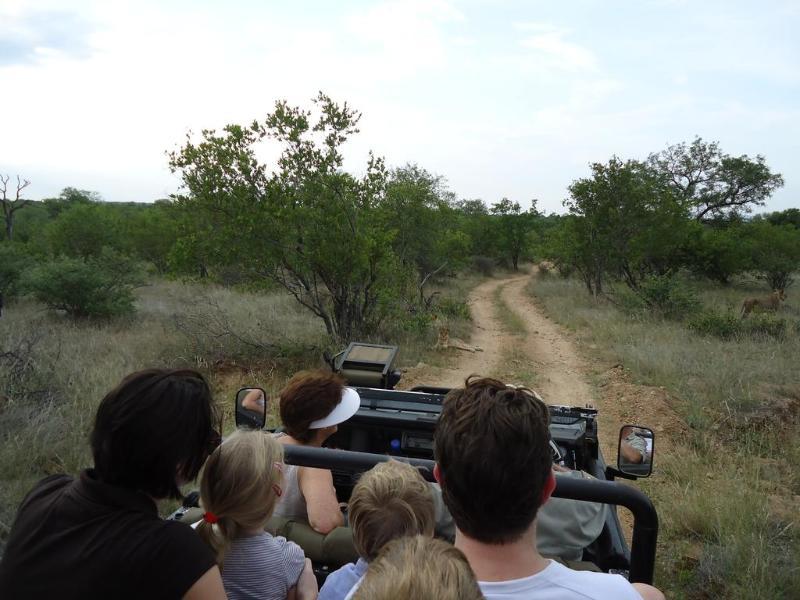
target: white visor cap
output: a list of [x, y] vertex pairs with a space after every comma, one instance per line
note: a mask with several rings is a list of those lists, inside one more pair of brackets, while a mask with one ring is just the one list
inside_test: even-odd
[[340, 401], [328, 415], [321, 419], [311, 422], [308, 429], [319, 429], [339, 424], [347, 420], [355, 414], [360, 407], [360, 396], [353, 388], [345, 387], [342, 393], [342, 397]]

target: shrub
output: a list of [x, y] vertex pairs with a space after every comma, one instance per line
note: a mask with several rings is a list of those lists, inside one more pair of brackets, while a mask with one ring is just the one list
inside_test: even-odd
[[730, 339], [742, 332], [741, 319], [736, 315], [729, 311], [723, 313], [709, 310], [705, 310], [691, 318], [688, 322], [690, 328], [698, 333], [726, 339]]
[[773, 315], [763, 314], [758, 314], [742, 321], [742, 325], [745, 332], [750, 335], [778, 338], [784, 337], [791, 329], [790, 323], [785, 319]]
[[21, 246], [12, 242], [2, 242], [0, 245], [0, 297], [11, 298], [21, 293], [20, 286], [20, 280], [27, 267], [31, 264], [32, 260], [23, 250]]
[[98, 258], [86, 259], [62, 257], [32, 269], [24, 279], [26, 289], [38, 300], [51, 308], [64, 311], [73, 318], [99, 317], [113, 317], [131, 314], [135, 311], [133, 289], [142, 282], [139, 267], [132, 260], [105, 248]]
[[489, 277], [493, 276], [495, 267], [495, 262], [492, 258], [484, 256], [474, 256], [472, 259], [472, 268], [482, 275]]
[[640, 285], [638, 292], [645, 305], [651, 310], [659, 313], [665, 317], [673, 319], [683, 319], [697, 311], [701, 304], [695, 294], [690, 290], [678, 279], [670, 275], [654, 275], [644, 279]]
[[436, 306], [436, 312], [440, 315], [446, 317], [454, 317], [469, 320], [471, 317], [467, 302], [448, 297], [441, 297]]

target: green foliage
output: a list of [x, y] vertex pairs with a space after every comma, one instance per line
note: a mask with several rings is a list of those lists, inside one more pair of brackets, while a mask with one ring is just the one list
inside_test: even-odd
[[79, 203], [59, 213], [58, 217], [50, 223], [47, 229], [47, 235], [52, 255], [57, 256], [61, 255], [76, 258], [86, 258], [99, 256], [104, 248], [112, 245], [120, 239], [116, 234], [113, 221], [109, 212], [104, 205], [92, 203]]
[[0, 243], [0, 297], [7, 299], [13, 298], [21, 292], [20, 285], [20, 281], [24, 272], [30, 267], [33, 261], [31, 257], [25, 252], [24, 247], [19, 243], [5, 241]]
[[[192, 242], [177, 246], [184, 256], [201, 258], [203, 266], [238, 264], [253, 278], [269, 278], [288, 290], [298, 301], [324, 322], [330, 337], [344, 339], [376, 329], [385, 317], [411, 275], [393, 249], [395, 233], [387, 228], [386, 191], [388, 176], [382, 160], [370, 157], [363, 177], [356, 178], [342, 171], [341, 145], [356, 131], [360, 115], [346, 104], [339, 105], [321, 93], [314, 101], [319, 110], [315, 119], [310, 112], [279, 101], [264, 121], [245, 126], [229, 125], [220, 133], [206, 130], [197, 144], [188, 137], [185, 146], [170, 156], [171, 169], [180, 173], [187, 193], [176, 198], [177, 206], [192, 216], [184, 221]], [[283, 151], [272, 173], [255, 157], [260, 143], [267, 139], [277, 142]]]
[[493, 229], [495, 233], [497, 246], [501, 257], [511, 262], [514, 270], [518, 270], [519, 261], [526, 253], [530, 245], [536, 219], [538, 215], [536, 211], [536, 200], [533, 200], [531, 208], [528, 212], [523, 212], [519, 203], [503, 198], [500, 202], [493, 204], [490, 213], [496, 216]]
[[791, 208], [783, 211], [774, 212], [763, 215], [758, 215], [752, 220], [756, 221], [763, 219], [775, 225], [791, 225], [800, 230], [800, 208]]
[[800, 230], [789, 224], [775, 225], [768, 221], [759, 221], [751, 224], [747, 229], [746, 236], [747, 248], [751, 255], [751, 268], [756, 272], [758, 277], [767, 282], [771, 289], [785, 290], [793, 281], [792, 273], [800, 269]]
[[754, 206], [763, 206], [767, 198], [784, 183], [781, 174], [772, 174], [763, 156], [758, 155], [753, 159], [745, 155], [734, 157], [722, 152], [717, 142], [705, 142], [698, 136], [691, 144], [681, 143], [670, 146], [663, 151], [649, 156], [648, 163], [653, 170], [659, 174], [681, 200], [696, 220], [705, 220], [727, 215], [751, 212]]
[[687, 323], [690, 329], [700, 334], [712, 336], [724, 339], [730, 339], [741, 333], [741, 319], [738, 314], [731, 311], [726, 311], [722, 312], [713, 310], [706, 309], [690, 318]]
[[686, 264], [695, 274], [703, 276], [722, 284], [728, 284], [732, 277], [745, 271], [750, 267], [751, 261], [750, 250], [744, 242], [743, 233], [745, 226], [740, 224], [726, 227], [712, 227], [697, 223], [693, 223], [690, 239], [685, 250]]
[[589, 291], [595, 295], [602, 293], [604, 280], [609, 275], [621, 277], [630, 288], [636, 289], [644, 277], [666, 273], [673, 269], [679, 261], [680, 251], [688, 234], [684, 208], [662, 178], [647, 165], [637, 161], [622, 162], [614, 156], [607, 164], [595, 163], [591, 165], [593, 177], [576, 180], [570, 187], [570, 199], [565, 202], [572, 218], [563, 220], [564, 229], [555, 246], [556, 261], [566, 263], [579, 271]]
[[743, 320], [738, 314], [732, 311], [718, 311], [711, 309], [706, 309], [688, 320], [687, 325], [695, 332], [724, 339], [731, 339], [741, 337], [769, 338], [780, 339], [791, 333], [800, 333], [800, 323], [771, 314], [754, 314]]
[[496, 266], [494, 259], [484, 256], [472, 256], [472, 268], [483, 276], [490, 277], [494, 275], [494, 270]]
[[457, 318], [466, 320], [470, 320], [471, 317], [468, 304], [465, 301], [445, 296], [438, 300], [434, 311], [441, 316], [449, 318]]
[[129, 315], [135, 311], [133, 289], [142, 283], [141, 273], [133, 261], [108, 249], [104, 249], [99, 256], [87, 259], [68, 257], [62, 257], [36, 267], [27, 272], [23, 280], [25, 288], [38, 300], [53, 309], [65, 311], [68, 315], [75, 318], [98, 317], [102, 318]]

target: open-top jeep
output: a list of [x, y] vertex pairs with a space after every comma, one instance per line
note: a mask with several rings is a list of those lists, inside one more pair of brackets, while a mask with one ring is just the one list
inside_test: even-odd
[[[334, 357], [326, 357], [332, 369], [342, 374], [360, 396], [360, 408], [355, 415], [338, 427], [338, 431], [320, 448], [285, 445], [285, 462], [292, 464], [332, 470], [338, 500], [347, 502], [360, 473], [380, 462], [393, 458], [406, 461], [416, 466], [428, 481], [433, 481], [433, 434], [447, 388], [422, 386], [406, 391], [393, 389], [401, 374], [393, 369], [397, 347], [352, 343], [347, 349]], [[631, 511], [634, 519], [631, 548], [628, 546], [615, 510], [607, 510], [601, 534], [583, 550], [583, 559], [604, 571], [626, 574], [631, 582], [652, 583], [658, 525], [656, 512], [649, 498], [635, 487], [614, 481], [618, 477], [629, 479], [648, 476], [652, 468], [653, 434], [651, 430], [637, 426], [625, 426], [620, 433], [620, 449], [630, 435], [636, 435], [642, 448], [646, 450], [638, 462], [627, 461], [621, 452], [616, 469], [605, 464], [599, 447], [596, 409], [583, 407], [550, 406], [550, 430], [554, 461], [570, 469], [582, 470], [594, 477], [581, 479], [558, 477], [554, 497], [613, 505], [622, 505]], [[265, 423], [265, 410], [255, 412], [246, 408], [242, 400], [255, 388], [244, 388], [236, 396], [236, 426], [263, 428]], [[315, 571], [320, 581], [345, 558], [327, 556], [314, 561]], [[311, 557], [320, 555], [321, 542], [309, 539], [307, 534], [296, 539]], [[310, 551], [309, 544], [317, 546], [317, 551]]]

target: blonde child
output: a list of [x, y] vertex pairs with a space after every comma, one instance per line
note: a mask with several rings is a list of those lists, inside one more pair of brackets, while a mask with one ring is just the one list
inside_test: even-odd
[[319, 600], [343, 600], [367, 571], [369, 565], [388, 542], [399, 537], [421, 535], [432, 537], [435, 523], [434, 500], [429, 486], [417, 470], [408, 464], [396, 461], [389, 461], [378, 465], [364, 473], [354, 488], [348, 506], [349, 523], [353, 531], [354, 543], [360, 557], [356, 563], [350, 563], [329, 575], [320, 591]]
[[370, 564], [366, 574], [352, 596], [352, 600], [393, 600], [399, 598], [450, 600], [483, 600], [482, 595], [473, 572], [464, 554], [452, 545], [444, 541], [424, 536], [396, 538], [385, 545], [376, 559]]
[[205, 511], [203, 520], [198, 527], [199, 534], [215, 550], [228, 600], [257, 598], [273, 600], [316, 598], [317, 586], [310, 563], [299, 546], [281, 537], [274, 537], [263, 530], [282, 492], [283, 448], [273, 437], [262, 432], [238, 430], [210, 455], [203, 470], [200, 489], [201, 505]]

